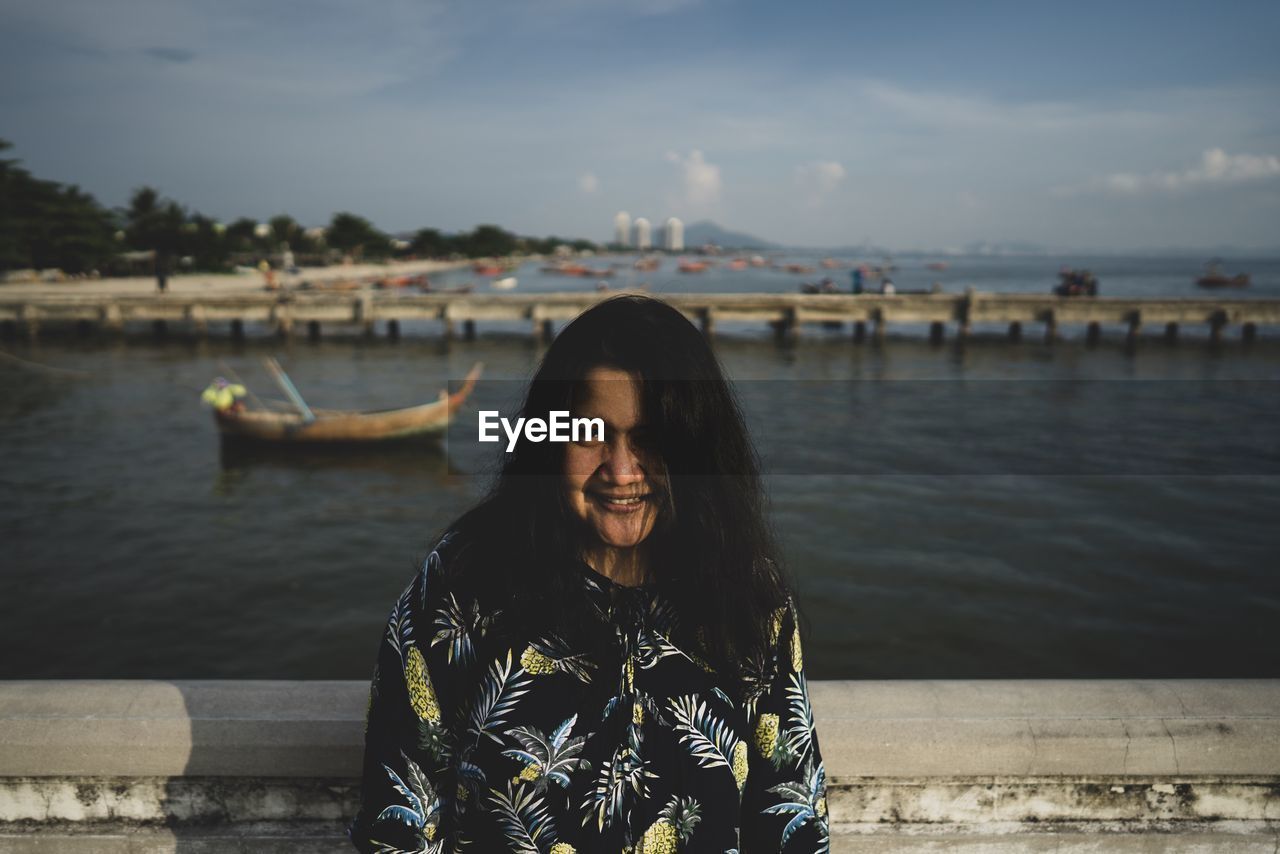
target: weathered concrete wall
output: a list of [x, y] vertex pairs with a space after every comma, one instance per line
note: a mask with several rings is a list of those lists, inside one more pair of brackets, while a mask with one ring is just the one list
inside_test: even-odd
[[[1280, 680], [815, 682], [811, 687], [820, 741], [827, 764], [835, 852], [944, 851], [985, 852], [1040, 851], [1275, 851], [1280, 848]], [[94, 682], [0, 682], [0, 851], [341, 851], [343, 821], [355, 811], [367, 685], [349, 682]]]

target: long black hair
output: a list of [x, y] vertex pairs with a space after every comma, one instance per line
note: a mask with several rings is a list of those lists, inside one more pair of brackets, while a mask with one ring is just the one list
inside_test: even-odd
[[[774, 613], [788, 601], [788, 589], [772, 533], [765, 519], [759, 463], [738, 404], [719, 363], [701, 332], [673, 307], [655, 298], [627, 295], [604, 300], [571, 321], [552, 342], [530, 384], [520, 416], [547, 419], [550, 411], [572, 411], [575, 395], [590, 370], [603, 366], [623, 370], [638, 381], [646, 431], [662, 463], [666, 492], [654, 529], [645, 542], [651, 574], [675, 609], [679, 626], [699, 630], [710, 664], [736, 674], [745, 662], [765, 660]], [[524, 622], [528, 630], [561, 630], [582, 617], [584, 592], [579, 575], [584, 543], [581, 521], [572, 514], [563, 489], [564, 444], [521, 440], [508, 456], [488, 497], [453, 524], [469, 558], [460, 562], [470, 587], [496, 597], [506, 616]]]

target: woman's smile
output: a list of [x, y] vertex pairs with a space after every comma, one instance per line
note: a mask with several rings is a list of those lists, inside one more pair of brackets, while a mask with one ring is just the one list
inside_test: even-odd
[[651, 533], [658, 515], [661, 462], [650, 448], [644, 420], [639, 383], [632, 375], [615, 368], [597, 367], [587, 373], [575, 404], [575, 417], [601, 418], [605, 425], [604, 440], [569, 443], [566, 447], [564, 463], [564, 488], [570, 511], [586, 525], [596, 542], [587, 544], [588, 553], [604, 551], [595, 558], [610, 563], [609, 551], [631, 549], [643, 542]]

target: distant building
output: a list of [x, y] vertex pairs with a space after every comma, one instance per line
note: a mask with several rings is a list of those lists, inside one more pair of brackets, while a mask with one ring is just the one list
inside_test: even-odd
[[665, 247], [668, 251], [675, 252], [679, 252], [684, 250], [684, 244], [683, 223], [678, 218], [672, 217], [666, 221], [665, 228]]
[[615, 243], [624, 247], [630, 245], [629, 237], [631, 222], [630, 215], [624, 211], [617, 213], [614, 219], [615, 233]]
[[641, 217], [634, 220], [635, 240], [635, 244], [638, 249], [645, 250], [650, 249], [652, 244], [651, 237], [651, 226], [647, 219]]

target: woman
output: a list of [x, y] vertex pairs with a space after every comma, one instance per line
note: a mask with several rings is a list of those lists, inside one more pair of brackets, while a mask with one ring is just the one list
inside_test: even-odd
[[757, 463], [740, 413], [715, 357], [698, 330], [673, 308], [655, 299], [626, 295], [600, 303], [569, 324], [552, 343], [530, 386], [521, 415], [546, 419], [553, 410], [605, 422], [603, 441], [517, 443], [490, 495], [448, 529], [394, 608], [378, 658], [367, 725], [363, 802], [350, 834], [361, 851], [522, 852], [826, 851], [828, 834], [824, 771], [811, 713], [794, 607], [763, 514]]

